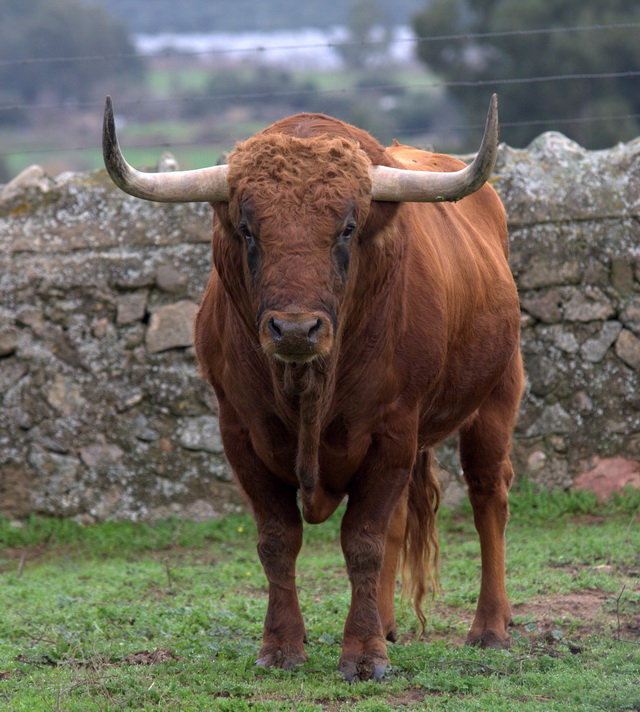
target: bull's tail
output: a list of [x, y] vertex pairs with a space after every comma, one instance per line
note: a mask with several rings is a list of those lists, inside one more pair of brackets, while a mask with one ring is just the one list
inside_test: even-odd
[[421, 626], [421, 636], [424, 631], [426, 620], [422, 606], [425, 597], [430, 590], [433, 596], [438, 590], [439, 545], [436, 523], [441, 495], [440, 484], [435, 470], [433, 450], [427, 449], [418, 452], [410, 481], [408, 497], [408, 510], [402, 560], [402, 595], [412, 602]]

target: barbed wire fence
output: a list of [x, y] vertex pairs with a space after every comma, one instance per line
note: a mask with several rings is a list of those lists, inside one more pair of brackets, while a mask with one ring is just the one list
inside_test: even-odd
[[[369, 84], [365, 86], [346, 86], [335, 89], [300, 89], [276, 91], [227, 93], [214, 95], [160, 97], [146, 97], [142, 99], [124, 99], [118, 102], [118, 107], [146, 105], [213, 103], [237, 101], [293, 99], [297, 97], [348, 94], [366, 94], [372, 91], [392, 91], [460, 87], [476, 88], [484, 86], [499, 87], [504, 85], [567, 81], [593, 81], [640, 77], [640, 68], [617, 72], [559, 74], [542, 76], [501, 78], [467, 81], [451, 81], [435, 80], [412, 82]], [[562, 33], [585, 33], [609, 30], [640, 30], [640, 22], [512, 30], [508, 31], [397, 38], [393, 42], [414, 44], [450, 41], [480, 41], [506, 37], [550, 35]], [[150, 57], [174, 56], [187, 58], [250, 55], [260, 56], [275, 51], [315, 51], [353, 45], [379, 45], [388, 40], [368, 40], [364, 41], [331, 41], [301, 44], [257, 45], [249, 47], [217, 48], [189, 51], [169, 51], [155, 54]], [[139, 58], [141, 54], [137, 52], [102, 55], [83, 55], [59, 57], [33, 57], [0, 60], [0, 67], [16, 67], [34, 64], [87, 63]], [[549, 126], [611, 121], [624, 121], [640, 119], [640, 114], [629, 113], [598, 116], [569, 116], [540, 120], [501, 122], [501, 127]], [[68, 102], [56, 102], [0, 104], [0, 113], [15, 111], [48, 111], [59, 110], [74, 111], [102, 108], [102, 101]], [[97, 149], [95, 144], [60, 148], [36, 147], [0, 150], [0, 157], [47, 153], [88, 151]], [[202, 145], [202, 141], [173, 141], [169, 143], [156, 140], [151, 143], [130, 144], [129, 149], [182, 148]], [[466, 124], [452, 127], [456, 132], [480, 129], [482, 124]], [[228, 142], [213, 142], [206, 144], [212, 148], [226, 147]], [[420, 129], [404, 129], [402, 134], [423, 133]]]

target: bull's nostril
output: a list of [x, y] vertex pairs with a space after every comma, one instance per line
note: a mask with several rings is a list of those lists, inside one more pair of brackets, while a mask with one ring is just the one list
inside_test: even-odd
[[268, 322], [268, 327], [272, 335], [275, 340], [280, 340], [282, 337], [282, 331], [276, 319], [272, 317]]
[[310, 328], [308, 332], [308, 338], [314, 341], [322, 327], [322, 322], [319, 317], [314, 324]]

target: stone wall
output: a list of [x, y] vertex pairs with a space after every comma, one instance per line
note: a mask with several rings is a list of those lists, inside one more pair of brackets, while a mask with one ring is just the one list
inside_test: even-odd
[[535, 140], [526, 151], [502, 149], [496, 183], [508, 212], [511, 240], [511, 266], [519, 287], [522, 309], [522, 347], [528, 380], [514, 445], [515, 470], [547, 486], [569, 487], [576, 475], [602, 463], [605, 474], [612, 457], [640, 458], [640, 258], [640, 139], [605, 151], [588, 152], [559, 134], [547, 133]]
[[210, 269], [210, 207], [203, 205], [160, 205], [124, 197], [103, 172], [63, 176], [60, 181], [19, 192], [0, 204], [0, 324], [0, 390], [3, 399], [0, 414], [0, 511], [10, 516], [22, 516], [32, 511], [60, 516], [81, 515], [92, 518], [154, 518], [175, 515], [203, 518], [216, 516], [239, 504], [223, 454], [217, 428], [215, 400], [208, 385], [199, 379], [191, 342], [191, 321]]
[[[54, 181], [35, 169], [15, 185], [6, 186], [0, 200], [0, 513], [17, 518], [33, 512], [95, 520], [114, 518], [149, 519], [174, 515], [200, 519], [218, 516], [241, 505], [224, 458], [217, 428], [216, 405], [208, 386], [199, 377], [191, 343], [191, 320], [210, 268], [210, 208], [205, 205], [160, 205], [123, 196], [102, 172], [60, 176]], [[546, 486], [570, 486], [575, 476], [614, 457], [640, 460], [640, 223], [640, 140], [602, 152], [588, 152], [558, 134], [544, 134], [524, 152], [502, 147], [494, 182], [507, 208], [512, 239], [512, 267], [522, 294], [522, 339], [528, 382], [514, 444], [515, 470]], [[452, 474], [446, 479], [450, 490], [460, 492], [452, 446], [444, 446], [439, 457]]]

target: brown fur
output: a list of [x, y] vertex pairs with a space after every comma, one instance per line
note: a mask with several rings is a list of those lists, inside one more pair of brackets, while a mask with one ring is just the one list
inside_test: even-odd
[[[517, 294], [506, 260], [508, 242], [504, 210], [490, 185], [455, 204], [395, 204], [370, 201], [368, 163], [432, 170], [456, 170], [462, 165], [455, 159], [398, 145], [385, 150], [364, 132], [328, 117], [308, 114], [287, 118], [242, 144], [229, 157], [230, 201], [214, 205], [213, 271], [196, 320], [195, 343], [203, 374], [216, 390], [224, 449], [256, 517], [259, 533], [258, 549], [269, 584], [269, 601], [259, 665], [290, 667], [304, 660], [305, 631], [295, 589], [295, 560], [301, 545], [302, 522], [296, 500], [299, 491], [306, 521], [323, 522], [347, 495], [341, 540], [352, 588], [352, 604], [346, 621], [340, 668], [348, 679], [380, 678], [387, 663], [385, 638], [395, 639], [394, 592], [399, 559], [404, 551], [405, 584], [423, 625], [421, 608], [429, 578], [435, 586], [438, 553], [435, 523], [440, 490], [433, 474], [431, 448], [454, 431], [461, 432], [461, 458], [482, 546], [482, 590], [468, 642], [504, 646], [510, 613], [504, 585], [504, 530], [508, 513], [506, 497], [513, 473], [507, 456], [522, 385]], [[312, 359], [298, 363], [296, 340], [315, 323]], [[276, 326], [283, 323], [297, 328], [289, 351], [283, 350]], [[350, 223], [357, 224], [346, 265], [343, 234]]]

